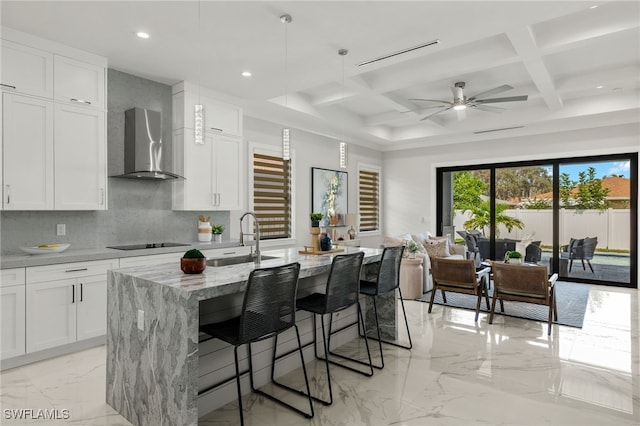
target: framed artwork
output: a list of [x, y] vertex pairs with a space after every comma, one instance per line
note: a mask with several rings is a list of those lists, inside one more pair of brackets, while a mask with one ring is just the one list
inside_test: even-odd
[[318, 212], [324, 214], [319, 226], [333, 226], [344, 225], [346, 214], [348, 211], [348, 189], [347, 180], [348, 176], [347, 172], [312, 167], [312, 212]]

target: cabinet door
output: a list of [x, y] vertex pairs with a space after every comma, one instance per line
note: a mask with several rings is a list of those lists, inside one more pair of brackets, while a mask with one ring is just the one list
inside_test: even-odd
[[54, 203], [53, 135], [53, 102], [7, 93], [3, 93], [3, 100], [3, 202], [5, 210], [52, 210]]
[[215, 209], [218, 210], [242, 210], [242, 180], [243, 172], [241, 138], [227, 136], [217, 135], [212, 138], [215, 142], [214, 153], [214, 171], [215, 175], [217, 199]]
[[37, 351], [73, 342], [76, 340], [76, 307], [77, 301], [75, 293], [76, 279], [46, 282], [26, 285], [26, 325], [27, 329], [26, 338], [26, 349], [28, 353]]
[[42, 97], [53, 98], [53, 54], [6, 40], [2, 40], [1, 56], [2, 60], [1, 71], [1, 86], [3, 90], [14, 90], [19, 93], [23, 93]]
[[212, 210], [215, 206], [216, 196], [213, 184], [213, 158], [214, 150], [212, 134], [206, 133], [204, 144], [194, 144], [194, 131], [190, 129], [183, 129], [183, 132], [179, 132], [174, 135], [174, 170], [186, 179], [174, 183], [173, 210]]
[[174, 128], [181, 128], [181, 127], [193, 129], [195, 120], [194, 109], [195, 105], [199, 103], [203, 105], [204, 128], [207, 131], [238, 136], [242, 136], [243, 126], [243, 111], [239, 106], [215, 100], [202, 94], [199, 96], [197, 91], [175, 93], [173, 99], [174, 117], [173, 115]]
[[55, 99], [60, 101], [78, 103], [100, 109], [105, 109], [105, 68], [79, 61], [59, 55], [55, 55], [54, 60], [55, 92]]
[[3, 359], [25, 354], [25, 285], [5, 287], [0, 289], [1, 308], [0, 312], [1, 324], [1, 335], [0, 358]]
[[55, 104], [55, 210], [106, 210], [106, 185], [107, 181], [106, 170], [105, 117], [105, 112], [88, 108], [64, 104]]
[[102, 275], [82, 278], [78, 279], [76, 287], [77, 315], [77, 340], [81, 340], [93, 337], [101, 336], [106, 334], [107, 298], [107, 280], [106, 275]]

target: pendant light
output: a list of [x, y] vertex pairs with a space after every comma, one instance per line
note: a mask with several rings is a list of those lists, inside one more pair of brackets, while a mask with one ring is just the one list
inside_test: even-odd
[[204, 115], [203, 106], [201, 103], [200, 91], [201, 83], [201, 51], [200, 47], [201, 43], [200, 24], [201, 18], [201, 4], [198, 0], [198, 21], [197, 25], [198, 41], [198, 102], [194, 108], [194, 124], [195, 144], [204, 145]]
[[[284, 44], [285, 58], [284, 68], [285, 84], [285, 108], [288, 108], [288, 37], [287, 30], [288, 24], [292, 22], [292, 18], [289, 14], [284, 14], [280, 16], [280, 20], [285, 26], [285, 40]], [[282, 158], [286, 161], [290, 160], [290, 129], [285, 127], [282, 131]]]
[[[339, 144], [339, 164], [341, 169], [347, 169], [348, 165], [347, 152], [347, 144], [344, 140], [344, 126], [343, 124], [342, 140]], [[342, 102], [344, 105], [345, 95], [345, 57], [348, 53], [348, 49], [341, 49], [337, 52], [342, 58]]]

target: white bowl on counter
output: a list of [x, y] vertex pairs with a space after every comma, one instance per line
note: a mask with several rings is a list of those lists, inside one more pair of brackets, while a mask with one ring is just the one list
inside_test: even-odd
[[53, 244], [46, 247], [35, 246], [33, 247], [20, 247], [20, 249], [26, 253], [31, 254], [40, 254], [55, 253], [59, 253], [65, 251], [71, 244]]

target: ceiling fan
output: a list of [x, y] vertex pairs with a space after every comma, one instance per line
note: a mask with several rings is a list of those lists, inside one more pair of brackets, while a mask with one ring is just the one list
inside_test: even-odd
[[485, 104], [518, 101], [527, 101], [528, 95], [494, 98], [486, 98], [486, 97], [514, 89], [509, 85], [504, 85], [482, 92], [470, 97], [466, 97], [463, 92], [465, 86], [465, 82], [456, 82], [451, 89], [453, 96], [453, 102], [448, 101], [418, 98], [408, 99], [412, 101], [427, 102], [438, 102], [442, 105], [430, 106], [423, 109], [436, 108], [440, 108], [440, 110], [422, 117], [419, 121], [423, 121], [443, 112], [452, 109], [462, 114], [466, 108], [473, 108], [485, 111], [497, 113], [504, 111], [505, 109]]

